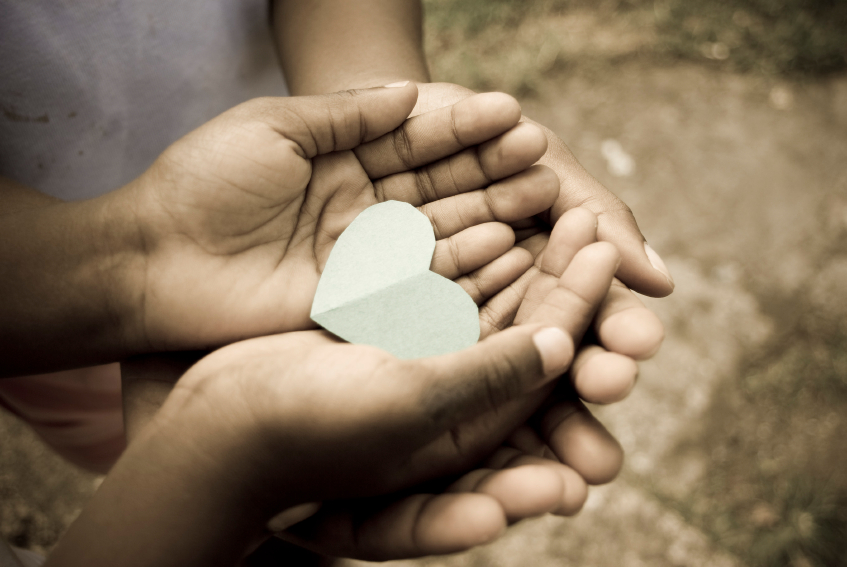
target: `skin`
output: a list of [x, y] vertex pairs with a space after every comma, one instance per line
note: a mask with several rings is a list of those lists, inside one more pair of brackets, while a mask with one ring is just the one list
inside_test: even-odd
[[[378, 2], [362, 1], [353, 9], [349, 3], [328, 1], [307, 2], [277, 1], [274, 10], [280, 55], [292, 94], [329, 92], [358, 86], [378, 85], [411, 78], [422, 83], [416, 113], [470, 96], [471, 92], [457, 85], [431, 85], [420, 43], [420, 4], [414, 1]], [[634, 361], [653, 355], [663, 339], [662, 323], [617, 279], [600, 308], [594, 327], [601, 345], [584, 345], [571, 372], [571, 381], [583, 399], [596, 403], [610, 403], [622, 399], [633, 388], [638, 371]], [[583, 170], [563, 142], [547, 129], [542, 129], [549, 150], [542, 160], [554, 169], [561, 181], [560, 197], [543, 216], [550, 224], [578, 205], [586, 205], [598, 215], [599, 238], [615, 243], [624, 255], [618, 275], [633, 288], [651, 295], [667, 295], [674, 286], [666, 272], [652, 267], [644, 251], [644, 241], [628, 208]], [[547, 236], [540, 235], [522, 243], [506, 255], [513, 266], [525, 266], [526, 274], [499, 296], [499, 301], [482, 308], [490, 330], [506, 328], [513, 320], [526, 288], [540, 270]], [[620, 448], [605, 435], [574, 436], [588, 454], [599, 455], [598, 466], [588, 477], [595, 482], [612, 479], [621, 465]], [[124, 388], [138, 394], [128, 396], [129, 407], [142, 407], [138, 415], [151, 414], [169, 390], [167, 378], [160, 382], [148, 373], [147, 380], [131, 380]], [[523, 427], [523, 432], [532, 432], [532, 443], [512, 443], [528, 456], [538, 454], [548, 459], [556, 457], [531, 428]], [[584, 405], [567, 402], [577, 410], [553, 415], [586, 416]], [[563, 503], [558, 510], [575, 512], [581, 505]], [[373, 541], [391, 541], [388, 531]], [[513, 483], [513, 493], [520, 494], [519, 483]], [[358, 40], [363, 36], [369, 37], [368, 43]], [[574, 438], [560, 435], [559, 440]]]
[[[283, 61], [294, 92], [324, 92], [348, 87], [384, 84], [406, 78], [428, 81], [419, 42], [419, 6], [414, 2], [362, 2], [355, 27], [341, 5], [332, 6], [330, 2], [298, 3], [313, 10], [313, 17], [299, 27], [307, 40], [301, 42], [301, 55], [286, 63], [283, 47]], [[584, 173], [561, 142], [554, 141], [545, 159], [553, 166], [569, 196], [562, 197], [547, 208], [546, 220], [553, 221], [578, 204], [586, 204], [600, 214], [600, 237], [613, 242], [623, 251], [624, 258], [618, 273], [624, 281], [643, 292], [659, 295], [669, 292], [673, 284], [662, 274], [664, 284], [646, 259], [640, 235], [628, 209]], [[601, 307], [596, 332], [603, 346], [586, 350], [582, 360], [596, 363], [575, 365], [574, 384], [596, 384], [590, 369], [609, 367], [596, 362], [603, 356], [641, 358], [653, 353], [661, 341], [661, 327], [648, 311], [623, 293], [618, 293], [615, 300], [606, 300]], [[64, 365], [73, 351], [79, 357], [69, 364], [77, 365], [111, 359], [117, 353], [129, 354], [145, 351], [153, 346], [138, 347], [133, 342], [147, 335], [147, 318], [125, 334], [108, 333], [89, 336], [83, 347], [65, 353]], [[620, 448], [607, 443], [602, 435], [584, 435], [584, 431], [593, 431], [591, 420], [574, 419], [576, 436], [559, 435], [555, 440], [585, 441], [585, 446], [608, 458], [599, 459], [602, 470], [585, 472], [592, 479], [612, 478], [619, 467], [620, 459], [613, 456]], [[503, 328], [513, 321], [520, 302], [521, 289], [525, 290], [533, 278], [527, 277], [508, 288], [515, 297], [503, 299], [503, 304], [511, 307], [493, 310], [492, 328]], [[415, 112], [440, 107], [453, 96], [464, 98], [468, 94], [457, 86], [431, 88], [427, 86]], [[625, 374], [622, 370], [604, 378], [597, 372], [592, 373], [612, 386], [586, 395], [600, 401], [614, 401], [634, 383], [635, 377], [620, 379]], [[538, 269], [543, 257], [541, 239], [521, 243], [522, 248], [507, 253], [514, 265], [523, 264], [527, 270]], [[537, 438], [544, 437], [544, 429], [557, 430], [556, 422], [564, 423], [585, 414], [571, 402], [564, 410], [547, 412], [552, 416]], [[74, 227], [64, 225], [57, 206], [49, 216], [40, 217], [44, 226], [59, 227], [55, 232], [63, 244]], [[99, 219], [109, 217], [110, 208], [103, 199], [102, 208], [78, 209], [75, 218]], [[130, 225], [131, 219], [112, 216], [117, 221], [105, 230], [124, 236], [131, 251], [136, 235], [123, 233], [122, 228]], [[297, 78], [297, 66], [321, 70], [324, 82], [320, 85], [306, 74], [302, 80]], [[113, 320], [120, 320], [122, 313], [113, 306], [123, 304], [123, 298], [116, 298], [103, 312]], [[215, 338], [217, 330], [207, 331], [210, 335], [201, 335], [197, 342], [187, 341], [192, 349]], [[371, 52], [350, 47], [363, 44], [358, 38], [363, 33], [374, 40], [366, 42]], [[636, 342], [628, 338], [632, 328], [649, 329]], [[520, 450], [529, 457], [537, 448], [530, 443]], [[63, 330], [58, 328], [54, 333], [52, 344], [68, 344], [56, 340]], [[289, 30], [281, 35], [296, 40], [296, 31]], [[312, 53], [319, 59], [307, 60], [302, 52]], [[165, 334], [165, 344], [172, 344], [173, 336]], [[297, 8], [296, 1], [279, 4]], [[181, 344], [178, 331], [173, 344]], [[589, 379], [578, 380], [579, 371]], [[323, 15], [333, 15], [330, 21], [322, 19]], [[119, 337], [117, 346], [109, 337]], [[556, 444], [551, 434], [548, 443]], [[66, 314], [62, 305], [58, 312]], [[522, 485], [513, 481], [513, 488]]]
[[[310, 501], [367, 498], [402, 490], [445, 475], [462, 474], [446, 493], [411, 495], [373, 507], [365, 522], [352, 522], [355, 509], [332, 508], [300, 524], [290, 537], [317, 543], [323, 535], [340, 551], [354, 538], [356, 556], [371, 558], [459, 550], [498, 535], [509, 521], [540, 508], [553, 509], [558, 502], [539, 493], [534, 502], [505, 505], [516, 470], [542, 480], [543, 484], [565, 486], [569, 473], [565, 465], [556, 469], [527, 457], [515, 467], [508, 450], [496, 451], [488, 467], [460, 474], [493, 450], [526, 417], [527, 399], [545, 398], [572, 360], [574, 348], [607, 291], [620, 258], [614, 246], [596, 242], [577, 250], [555, 286], [525, 323], [493, 335], [465, 351], [431, 359], [400, 361], [373, 347], [343, 344], [322, 331], [294, 332], [232, 344], [205, 357], [182, 378], [157, 415], [132, 444], [48, 560], [47, 565], [110, 565], [118, 555], [126, 565], [232, 565], [261, 533], [274, 512]], [[460, 530], [455, 536], [445, 531], [451, 516], [471, 519], [472, 530]]]
[[[320, 274], [337, 237], [359, 212], [378, 202], [397, 198], [414, 203], [431, 219], [438, 241], [432, 266], [447, 277], [458, 277], [485, 265], [509, 250], [515, 238], [506, 224], [548, 208], [558, 193], [554, 174], [542, 166], [529, 168], [544, 147], [522, 147], [523, 131], [510, 132], [520, 119], [517, 103], [506, 95], [484, 95], [403, 123], [415, 103], [416, 87], [411, 83], [403, 88], [366, 90], [358, 94], [292, 99], [259, 99], [234, 108], [173, 144], [138, 180], [104, 197], [81, 203], [46, 202], [6, 213], [0, 233], [9, 245], [2, 251], [4, 263], [18, 267], [0, 285], [5, 325], [0, 325], [5, 373], [31, 373], [161, 351], [207, 349], [247, 337], [316, 327], [308, 315]], [[55, 292], [56, 281], [91, 283], [70, 294]], [[493, 284], [506, 285], [514, 276], [505, 272]], [[463, 171], [458, 177], [442, 174], [454, 168]], [[397, 137], [410, 140], [409, 145], [397, 145]], [[512, 157], [506, 162], [494, 158], [504, 153]], [[416, 131], [438, 133], [422, 137]], [[369, 172], [379, 168], [381, 178]]]
[[[275, 0], [273, 18], [279, 55], [290, 91], [295, 95], [321, 93], [408, 80], [418, 81], [420, 94], [414, 113], [440, 108], [472, 95], [473, 91], [459, 85], [431, 82], [422, 43], [422, 7], [418, 0], [365, 0], [353, 4], [340, 0], [314, 0], [306, 2]], [[547, 142], [547, 150], [539, 162], [551, 168], [561, 180], [559, 196], [553, 206], [541, 217], [551, 226], [569, 209], [587, 207], [598, 216], [598, 239], [612, 243], [621, 251], [622, 261], [617, 275], [619, 279], [598, 314], [597, 333], [600, 348], [587, 348], [580, 360], [596, 359], [593, 364], [578, 364], [584, 378], [579, 382], [599, 384], [589, 397], [593, 402], [608, 403], [621, 399], [634, 385], [633, 363], [624, 362], [619, 355], [642, 361], [656, 353], [664, 337], [663, 326], [628, 288], [650, 296], [666, 296], [673, 290], [673, 281], [660, 258], [655, 268], [645, 252], [645, 241], [629, 208], [588, 173], [577, 161], [564, 142], [549, 129], [541, 127]], [[515, 296], [492, 323], [502, 329], [510, 320], [529, 279], [515, 287]], [[522, 245], [537, 258], [544, 249], [543, 237]], [[524, 123], [534, 123], [524, 116]]]

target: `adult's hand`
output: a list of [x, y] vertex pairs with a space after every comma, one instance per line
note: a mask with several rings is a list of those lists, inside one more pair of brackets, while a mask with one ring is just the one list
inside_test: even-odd
[[[525, 397], [542, 398], [571, 361], [574, 349], [609, 286], [620, 257], [612, 245], [597, 243], [579, 250], [557, 284], [527, 323], [493, 335], [464, 351], [434, 358], [402, 361], [374, 347], [344, 344], [322, 331], [294, 332], [237, 343], [221, 349], [201, 360], [180, 380], [160, 412], [131, 445], [56, 550], [47, 565], [79, 564], [108, 565], [119, 555], [130, 565], [197, 565], [233, 563], [278, 510], [307, 502], [382, 495], [447, 475], [464, 472], [493, 450], [532, 410]], [[499, 502], [496, 484], [480, 490], [444, 496], [418, 508], [422, 515], [402, 517], [411, 537], [377, 553], [362, 547], [358, 556], [409, 555], [411, 545], [425, 552], [446, 552], [467, 546], [467, 539], [446, 544], [433, 517], [467, 505], [500, 512], [497, 534], [506, 525], [508, 512]]]

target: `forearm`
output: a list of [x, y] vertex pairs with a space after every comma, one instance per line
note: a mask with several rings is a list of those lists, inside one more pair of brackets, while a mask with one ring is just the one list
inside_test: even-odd
[[220, 444], [220, 437], [197, 435], [198, 430], [185, 429], [186, 419], [180, 428], [163, 428], [161, 418], [141, 434], [115, 466], [98, 491], [56, 547], [47, 562], [46, 566], [113, 566], [142, 567], [235, 565], [242, 556], [250, 542], [263, 533], [266, 521], [248, 489], [250, 484], [241, 481], [238, 448]]
[[122, 206], [112, 195], [87, 201], [64, 203], [5, 179], [0, 179], [0, 262], [2, 269], [0, 285], [0, 377], [50, 371], [116, 360], [132, 352], [128, 309], [132, 293], [128, 278], [139, 266], [139, 246], [130, 208]]
[[291, 93], [297, 95], [333, 92], [346, 89], [378, 86], [401, 80], [430, 81], [422, 43], [422, 9], [420, 0], [276, 0], [274, 4], [274, 30], [281, 61]]

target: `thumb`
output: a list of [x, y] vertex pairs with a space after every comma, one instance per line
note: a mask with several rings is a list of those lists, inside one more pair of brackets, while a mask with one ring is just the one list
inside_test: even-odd
[[417, 395], [411, 396], [415, 423], [427, 423], [432, 428], [426, 432], [418, 430], [424, 436], [433, 437], [462, 422], [487, 412], [496, 410], [511, 401], [539, 388], [562, 374], [570, 365], [574, 352], [574, 340], [561, 328], [537, 324], [516, 326], [490, 336], [471, 347], [462, 351], [436, 357], [404, 362], [409, 365], [407, 373], [416, 385]]
[[280, 134], [298, 144], [306, 158], [335, 151], [349, 150], [365, 142], [373, 140], [393, 130], [402, 124], [414, 108], [418, 92], [415, 84], [410, 81], [377, 88], [346, 91], [322, 95], [261, 99], [263, 106], [260, 110], [263, 119]]
[[574, 356], [574, 345], [581, 337], [609, 288], [620, 258], [616, 249], [608, 243], [594, 243], [581, 249], [526, 324], [516, 326], [492, 335], [468, 349], [447, 355], [405, 362], [418, 390], [412, 413], [418, 421], [431, 424], [435, 428], [426, 433], [436, 435], [461, 422], [486, 412], [495, 410], [556, 378], [568, 368]]

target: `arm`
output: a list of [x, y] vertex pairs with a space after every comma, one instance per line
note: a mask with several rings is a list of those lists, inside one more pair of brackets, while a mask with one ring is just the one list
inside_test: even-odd
[[429, 74], [422, 43], [422, 5], [417, 0], [277, 0], [274, 4], [273, 20], [277, 46], [289, 88], [294, 95], [323, 93], [382, 85], [402, 80], [429, 81]]
[[[274, 7], [274, 27], [280, 57], [292, 94], [310, 94], [379, 85], [401, 80], [430, 81], [422, 42], [421, 23], [422, 6], [419, 0], [362, 0], [355, 2], [343, 0], [276, 0]], [[541, 162], [551, 167], [561, 177], [562, 187], [559, 199], [547, 219], [552, 224], [567, 210], [580, 206], [588, 207], [600, 217], [599, 234], [601, 239], [615, 244], [624, 258], [617, 276], [633, 289], [646, 295], [662, 297], [673, 292], [673, 281], [661, 258], [646, 243], [629, 208], [588, 173], [577, 161], [564, 142], [550, 130], [545, 129], [549, 142], [548, 151]], [[474, 93], [458, 85], [432, 83], [420, 86], [420, 96], [414, 115], [451, 104]]]
[[134, 339], [131, 333], [130, 313], [126, 307], [132, 303], [132, 290], [127, 284], [141, 256], [131, 207], [121, 205], [118, 201], [126, 197], [126, 190], [88, 201], [66, 203], [6, 179], [0, 179], [0, 261], [4, 273], [0, 281], [0, 358], [3, 362], [0, 377], [39, 372], [116, 360], [132, 352]]

